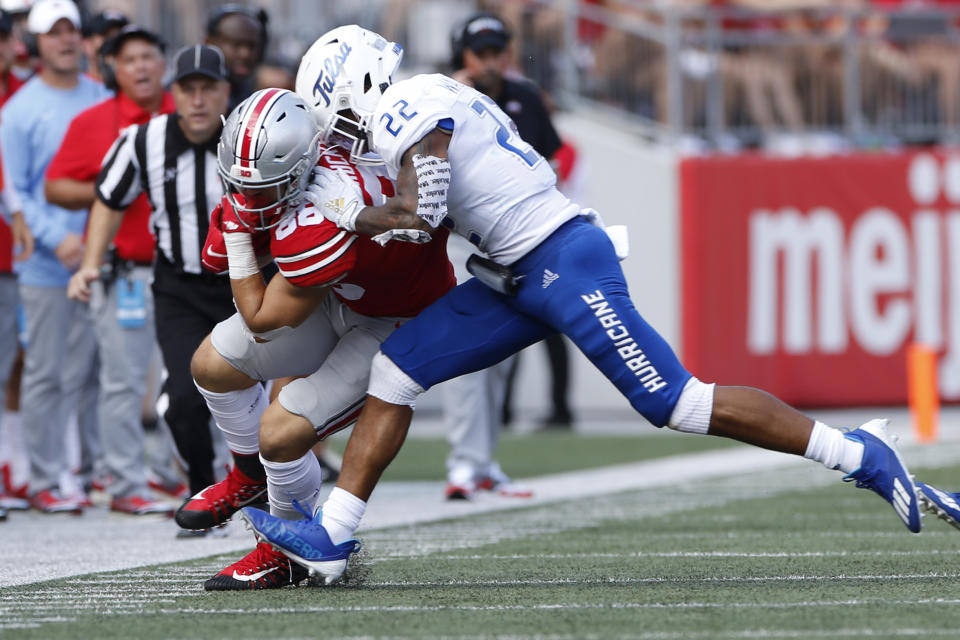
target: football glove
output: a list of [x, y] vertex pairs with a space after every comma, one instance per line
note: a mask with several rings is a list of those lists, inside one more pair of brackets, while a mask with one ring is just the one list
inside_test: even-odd
[[429, 242], [433, 236], [424, 231], [415, 229], [392, 229], [372, 237], [371, 239], [384, 247], [389, 241], [394, 240], [419, 244], [423, 244]]
[[229, 268], [226, 248], [223, 236], [224, 232], [246, 232], [251, 234], [254, 248], [258, 261], [261, 265], [271, 260], [270, 249], [270, 235], [269, 231], [257, 232], [252, 232], [238, 221], [229, 200], [225, 198], [211, 212], [208, 230], [201, 256], [202, 266], [207, 270], [218, 275], [226, 274]]
[[316, 167], [313, 171], [310, 183], [305, 190], [305, 198], [310, 202], [329, 220], [342, 229], [352, 232], [356, 231], [355, 222], [358, 215], [364, 207], [363, 193], [358, 183], [349, 177], [342, 171], [330, 168]]
[[626, 225], [614, 225], [606, 226], [599, 212], [591, 208], [586, 208], [581, 210], [580, 215], [593, 225], [605, 231], [613, 244], [617, 257], [621, 262], [629, 256], [629, 239]]

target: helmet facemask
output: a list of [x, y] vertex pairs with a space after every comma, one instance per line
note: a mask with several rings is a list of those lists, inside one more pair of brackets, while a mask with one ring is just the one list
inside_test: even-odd
[[326, 138], [326, 144], [337, 146], [349, 151], [351, 163], [362, 165], [375, 165], [384, 163], [378, 156], [370, 157], [368, 154], [370, 150], [369, 138], [370, 134], [369, 123], [370, 117], [358, 117], [356, 113], [348, 109], [337, 112], [333, 116], [331, 126]]
[[[307, 157], [303, 157], [287, 175], [268, 181], [259, 181], [259, 172], [234, 165], [228, 175], [221, 170], [220, 175], [226, 197], [235, 211], [239, 220], [249, 228], [257, 231], [270, 229], [279, 224], [285, 212], [297, 208], [304, 202], [303, 193], [310, 175]], [[255, 174], [248, 177], [239, 177], [230, 174], [246, 174]]]

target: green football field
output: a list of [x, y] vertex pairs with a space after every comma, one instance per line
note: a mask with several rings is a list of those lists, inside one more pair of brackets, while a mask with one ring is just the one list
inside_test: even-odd
[[[103, 573], [4, 589], [0, 594], [0, 638], [260, 638], [499, 638], [520, 639], [635, 638], [639, 639], [960, 638], [960, 532], [927, 516], [921, 535], [909, 534], [885, 502], [812, 464], [782, 472], [744, 473], [714, 480], [617, 494], [364, 533], [364, 551], [353, 561], [345, 582], [332, 587], [304, 586], [273, 591], [204, 593], [201, 582], [237, 558], [235, 554], [113, 573]], [[960, 466], [914, 469], [928, 482], [956, 486]], [[416, 450], [406, 462], [398, 461], [396, 474], [416, 475]], [[675, 446], [663, 438], [640, 439], [648, 450]], [[550, 452], [551, 443], [541, 439], [537, 450]], [[614, 440], [601, 446], [627, 446]]]

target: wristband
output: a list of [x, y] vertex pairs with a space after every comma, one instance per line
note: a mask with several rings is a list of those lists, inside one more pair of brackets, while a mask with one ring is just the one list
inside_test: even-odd
[[416, 215], [428, 222], [432, 228], [436, 228], [447, 214], [447, 192], [449, 187], [451, 171], [449, 161], [445, 158], [415, 154], [412, 158], [418, 181], [418, 205]]
[[228, 259], [229, 275], [231, 279], [240, 280], [259, 273], [258, 263], [249, 233], [224, 233], [223, 236]]

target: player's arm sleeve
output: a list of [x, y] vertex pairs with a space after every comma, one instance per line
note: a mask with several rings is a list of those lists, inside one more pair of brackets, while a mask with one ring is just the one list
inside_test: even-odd
[[30, 189], [30, 168], [33, 163], [33, 146], [30, 141], [30, 133], [25, 124], [26, 120], [14, 111], [5, 108], [0, 115], [0, 154], [5, 184], [15, 192], [13, 198], [19, 200], [19, 208], [37, 244], [51, 250], [55, 249], [67, 235], [67, 230], [50, 219], [42, 202], [33, 196]]
[[133, 126], [123, 131], [104, 157], [101, 168], [96, 180], [96, 196], [112, 209], [126, 210], [142, 191], [141, 168], [136, 151], [136, 137], [141, 134], [141, 127]]
[[450, 181], [450, 165], [446, 154], [451, 134], [435, 127], [403, 154], [396, 182], [396, 194], [380, 206], [369, 206], [361, 210], [354, 219], [354, 228], [359, 233], [372, 236], [373, 240], [383, 245], [392, 240], [424, 243], [429, 241], [447, 212], [447, 191]]

